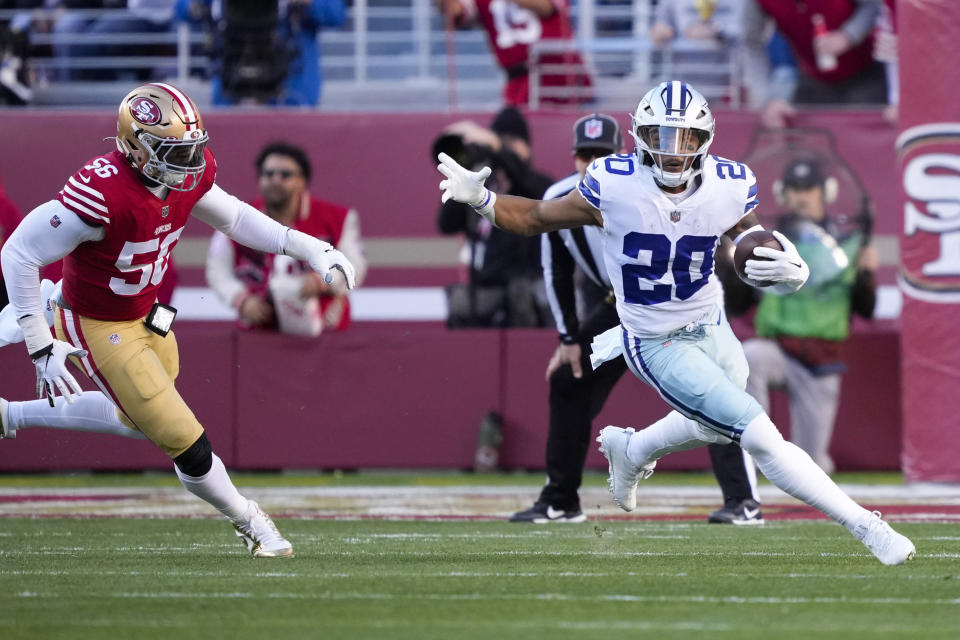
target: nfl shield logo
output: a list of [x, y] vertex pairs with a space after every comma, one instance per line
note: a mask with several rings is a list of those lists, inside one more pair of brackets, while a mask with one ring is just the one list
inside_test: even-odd
[[591, 119], [585, 123], [584, 134], [588, 139], [596, 139], [601, 137], [603, 132], [603, 124], [601, 120], [595, 119]]
[[121, 340], [120, 336], [116, 333], [114, 333], [109, 336], [109, 342], [115, 345], [120, 344]]
[[679, 222], [679, 221], [681, 217], [681, 211], [677, 210], [675, 210], [670, 212], [670, 218], [671, 222], [675, 223]]
[[52, 227], [55, 228], [59, 227], [62, 223], [62, 221], [58, 215], [53, 215], [49, 222]]
[[162, 207], [161, 212], [161, 217], [164, 218], [168, 217], [169, 213], [169, 205], [166, 205]]

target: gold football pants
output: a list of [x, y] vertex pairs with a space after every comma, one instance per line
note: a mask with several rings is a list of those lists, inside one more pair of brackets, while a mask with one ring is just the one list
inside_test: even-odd
[[103, 321], [77, 315], [65, 308], [57, 308], [55, 316], [55, 329], [57, 338], [87, 351], [88, 355], [82, 358], [71, 358], [117, 406], [124, 422], [129, 422], [173, 458], [184, 452], [203, 434], [202, 427], [175, 388], [174, 382], [179, 372], [178, 347], [172, 331], [165, 338], [149, 331], [141, 319], [130, 321]]

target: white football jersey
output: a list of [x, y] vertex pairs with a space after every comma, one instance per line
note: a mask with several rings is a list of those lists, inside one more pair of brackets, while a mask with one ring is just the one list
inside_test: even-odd
[[651, 337], [665, 334], [698, 320], [715, 305], [722, 304], [722, 289], [714, 269], [714, 257], [721, 236], [757, 205], [757, 183], [753, 172], [744, 164], [714, 156], [705, 159], [699, 187], [682, 202], [675, 204], [655, 182], [650, 171], [640, 166], [635, 154], [619, 154], [596, 160], [589, 168], [577, 188], [581, 195], [601, 212], [603, 218], [604, 262], [616, 295], [618, 311], [623, 326], [634, 335]]

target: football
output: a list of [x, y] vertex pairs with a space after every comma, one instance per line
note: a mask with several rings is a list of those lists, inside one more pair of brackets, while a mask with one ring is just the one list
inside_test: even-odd
[[782, 251], [784, 248], [770, 230], [758, 230], [750, 233], [741, 238], [734, 251], [734, 264], [737, 275], [746, 283], [756, 287], [765, 287], [774, 284], [773, 282], [755, 282], [746, 275], [745, 270], [746, 261], [751, 259], [758, 260], [770, 260], [767, 258], [753, 255], [754, 248], [762, 246]]

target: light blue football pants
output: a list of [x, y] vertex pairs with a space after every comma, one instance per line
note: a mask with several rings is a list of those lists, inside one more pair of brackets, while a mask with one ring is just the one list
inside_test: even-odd
[[642, 380], [654, 388], [667, 403], [682, 414], [729, 438], [738, 442], [743, 431], [751, 421], [763, 412], [761, 405], [745, 391], [749, 368], [740, 343], [734, 334], [723, 312], [718, 309], [708, 320], [693, 323], [665, 335], [654, 337], [638, 337], [621, 328], [624, 354], [630, 369]]

